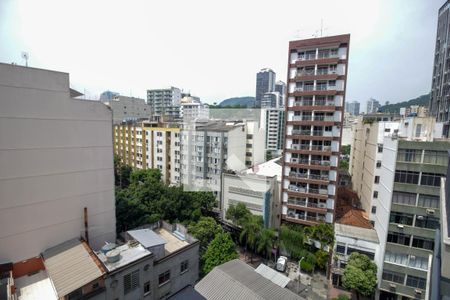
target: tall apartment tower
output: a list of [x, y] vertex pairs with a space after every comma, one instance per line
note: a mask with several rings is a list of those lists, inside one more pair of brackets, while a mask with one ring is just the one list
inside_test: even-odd
[[261, 107], [261, 102], [263, 97], [265, 93], [272, 92], [275, 90], [275, 82], [276, 74], [273, 70], [266, 68], [261, 70], [261, 71], [257, 73], [256, 87], [255, 106], [257, 107]]
[[349, 49], [350, 34], [302, 40], [291, 41], [289, 45], [288, 84], [288, 96], [286, 110], [286, 136], [283, 154], [282, 188], [281, 197], [283, 203], [282, 217], [285, 222], [292, 222], [307, 225], [312, 225], [322, 222], [332, 223], [334, 219], [334, 211], [338, 180], [337, 176], [342, 130]]
[[163, 89], [159, 89], [147, 90], [147, 104], [150, 105], [153, 115], [158, 117], [162, 116], [179, 117], [179, 113], [182, 95], [181, 94], [181, 89], [174, 87]]
[[377, 112], [379, 107], [381, 106], [378, 100], [371, 98], [367, 101], [366, 109], [366, 113], [368, 114], [375, 113]]
[[283, 109], [285, 105], [286, 93], [286, 83], [285, 83], [282, 81], [277, 81], [275, 84], [275, 91], [279, 93], [280, 95], [280, 103], [278, 103], [277, 107], [283, 107]]
[[354, 116], [358, 116], [360, 111], [360, 103], [356, 101], [352, 101], [354, 102], [350, 102], [346, 103], [345, 108], [346, 106], [346, 112], [347, 112]]
[[429, 110], [431, 115], [435, 117], [437, 122], [445, 122], [443, 135], [450, 138], [450, 112], [449, 114], [450, 106], [450, 88], [449, 90], [450, 77], [446, 73], [450, 70], [450, 65], [445, 63], [450, 57], [450, 52], [447, 45], [448, 43], [447, 39], [450, 31], [449, 27], [450, 17], [449, 8], [450, 10], [450, 1], [448, 1], [439, 9], [438, 16], [438, 21], [436, 41], [432, 82], [430, 102]]

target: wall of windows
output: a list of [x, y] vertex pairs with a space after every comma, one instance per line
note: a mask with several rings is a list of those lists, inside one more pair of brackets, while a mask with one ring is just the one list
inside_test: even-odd
[[416, 202], [416, 195], [418, 194], [412, 193], [400, 192], [394, 191], [393, 194], [392, 198], [392, 202], [398, 204], [415, 206]]
[[426, 287], [426, 279], [410, 275], [409, 275], [407, 277], [406, 285], [413, 288], [425, 289]]
[[414, 215], [412, 214], [396, 212], [391, 212], [390, 217], [390, 222], [393, 223], [408, 225], [410, 225], [410, 227], [413, 223], [413, 221]]
[[427, 173], [423, 172], [421, 176], [421, 185], [433, 186], [440, 187], [441, 177], [446, 176], [442, 174], [431, 173]]
[[440, 201], [439, 196], [434, 196], [430, 195], [420, 194], [419, 197], [418, 202], [418, 206], [424, 207], [435, 208], [439, 208], [440, 205], [439, 204]]
[[384, 270], [382, 275], [382, 279], [393, 282], [401, 284], [404, 284], [405, 275], [397, 272], [386, 270]]
[[400, 233], [393, 232], [389, 232], [388, 234], [387, 241], [391, 243], [402, 244], [400, 245], [405, 245], [409, 246], [411, 238], [411, 236]]
[[399, 183], [418, 184], [419, 182], [419, 172], [408, 171], [396, 170], [395, 174], [394, 181]]
[[422, 150], [410, 149], [399, 149], [398, 152], [397, 160], [403, 162], [411, 162], [420, 163], [421, 161], [422, 154]]
[[447, 152], [443, 151], [437, 151], [429, 150], [425, 150], [424, 159], [423, 163], [432, 164], [441, 165], [445, 166], [448, 165], [448, 156]]

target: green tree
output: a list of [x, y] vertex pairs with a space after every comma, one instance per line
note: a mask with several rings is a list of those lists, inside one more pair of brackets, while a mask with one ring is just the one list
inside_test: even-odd
[[234, 259], [238, 258], [238, 254], [236, 250], [235, 245], [229, 233], [218, 233], [209, 245], [205, 253], [202, 258], [203, 262], [203, 273], [206, 274], [210, 272], [213, 268], [226, 262]]
[[251, 213], [243, 203], [238, 203], [237, 205], [233, 205], [233, 204], [229, 205], [229, 206], [226, 212], [226, 219], [231, 220], [233, 224], [240, 226], [244, 226], [243, 225], [252, 214]]
[[272, 153], [272, 151], [268, 150], [266, 152], [266, 161], [268, 161], [272, 159], [273, 158]]
[[325, 269], [324, 270], [328, 267], [327, 266], [329, 255], [329, 253], [323, 250], [320, 249], [315, 252], [316, 265], [321, 269]]
[[280, 229], [280, 246], [286, 250], [291, 256], [296, 259], [300, 259], [304, 248], [305, 235], [302, 227], [293, 225], [282, 225]]
[[315, 268], [317, 261], [316, 263], [316, 258], [314, 254], [305, 249], [301, 250], [300, 256], [304, 258], [301, 262], [301, 270], [308, 272], [313, 272]]
[[263, 220], [261, 216], [256, 216], [252, 215], [247, 218], [242, 227], [242, 230], [240, 236], [240, 242], [246, 246], [246, 249], [249, 249], [251, 254], [251, 263], [253, 258], [253, 254], [256, 250], [257, 241], [259, 240], [261, 235], [261, 231], [263, 227]]
[[368, 297], [374, 294], [376, 286], [377, 280], [376, 275], [377, 271], [377, 267], [375, 263], [369, 259], [366, 255], [355, 252], [350, 255], [347, 265], [344, 270], [342, 281], [344, 287], [351, 290], [355, 291], [358, 299], [360, 294], [364, 296]]
[[326, 223], [322, 223], [317, 225], [311, 226], [309, 228], [309, 237], [319, 242], [320, 244], [319, 250], [320, 249], [324, 249], [325, 246], [332, 246], [334, 242], [334, 230], [333, 225]]
[[339, 163], [339, 169], [346, 170], [348, 171], [349, 169], [349, 162], [345, 159], [341, 159]]
[[350, 155], [351, 147], [350, 145], [342, 145], [341, 148], [341, 154], [344, 155]]
[[271, 253], [275, 243], [276, 234], [275, 230], [268, 228], [263, 228], [259, 237], [256, 244], [257, 251], [260, 253], [264, 253], [266, 259], [270, 259], [271, 257]]
[[209, 217], [201, 217], [198, 222], [193, 222], [188, 228], [188, 232], [192, 235], [199, 240], [201, 249], [206, 249], [209, 243], [214, 239], [216, 235], [223, 232], [222, 228], [217, 223], [213, 218]]

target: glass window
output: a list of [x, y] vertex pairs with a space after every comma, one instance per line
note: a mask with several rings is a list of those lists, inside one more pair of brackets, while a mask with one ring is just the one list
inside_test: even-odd
[[124, 278], [124, 294], [126, 294], [139, 287], [139, 270], [137, 270], [125, 275]]
[[415, 193], [411, 193], [399, 192], [394, 191], [392, 201], [394, 202], [392, 203], [407, 205], [415, 206], [416, 200], [416, 195]]
[[337, 244], [336, 248], [336, 252], [342, 254], [346, 255], [345, 254], [345, 245], [339, 244]]
[[397, 160], [399, 161], [406, 162], [419, 162], [420, 164], [422, 150], [410, 149], [399, 149], [398, 152]]
[[396, 212], [391, 212], [390, 217], [390, 222], [400, 224], [409, 225], [411, 226], [413, 222], [413, 215], [411, 214]]
[[443, 151], [437, 151], [429, 150], [425, 150], [424, 159], [424, 163], [441, 165], [445, 165], [445, 167], [448, 163], [448, 156], [447, 152]]
[[183, 273], [189, 270], [188, 269], [189, 262], [190, 261], [186, 260], [181, 263], [180, 272]]
[[434, 250], [434, 240], [420, 237], [414, 237], [412, 242], [412, 246], [418, 248], [420, 248], [430, 250]]
[[394, 181], [400, 183], [418, 184], [419, 178], [419, 172], [408, 171], [396, 170]]
[[397, 272], [386, 270], [383, 272], [382, 278], [385, 280], [401, 284], [405, 283], [404, 282], [405, 275]]
[[409, 246], [411, 238], [411, 236], [400, 233], [393, 232], [389, 232], [388, 234], [387, 241], [391, 243], [402, 244], [400, 245], [405, 245]]
[[439, 228], [440, 224], [439, 223], [439, 219], [434, 217], [425, 216], [417, 215], [416, 217], [416, 221], [415, 226], [417, 227], [430, 229], [434, 229]]
[[421, 134], [422, 124], [417, 124], [416, 127], [415, 137], [420, 137]]
[[149, 295], [151, 291], [151, 288], [150, 281], [148, 281], [144, 283], [144, 296]]
[[378, 198], [378, 191], [374, 191], [373, 194], [373, 198]]
[[407, 278], [406, 285], [413, 288], [425, 289], [426, 287], [426, 279], [410, 275], [408, 275]]
[[427, 173], [423, 172], [422, 174], [421, 181], [421, 185], [436, 186], [436, 187], [440, 186], [441, 182], [441, 177], [445, 176], [441, 174], [429, 173]]
[[398, 264], [405, 265], [406, 265], [408, 260], [408, 256], [406, 254], [400, 253], [396, 253], [388, 251], [386, 251], [385, 256], [385, 261]]
[[373, 213], [371, 214], [376, 214], [376, 206], [372, 206], [371, 212]]
[[419, 197], [418, 202], [418, 206], [425, 207], [435, 208], [439, 208], [440, 204], [439, 203], [440, 199], [439, 196], [434, 196], [430, 195], [420, 194]]
[[379, 183], [380, 179], [380, 176], [375, 176], [374, 181], [375, 183]]
[[166, 272], [159, 274], [159, 281], [158, 279], [159, 285], [162, 285], [170, 281], [170, 270], [167, 270]]
[[381, 161], [377, 161], [376, 164], [376, 168], [381, 168], [382, 162]]
[[378, 144], [378, 153], [382, 153], [383, 151], [383, 144]]

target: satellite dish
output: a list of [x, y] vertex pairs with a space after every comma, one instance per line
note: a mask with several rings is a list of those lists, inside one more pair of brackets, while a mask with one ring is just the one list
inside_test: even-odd
[[28, 67], [28, 62], [29, 56], [28, 52], [22, 52], [21, 54], [22, 58], [26, 61], [25, 62], [26, 67]]

